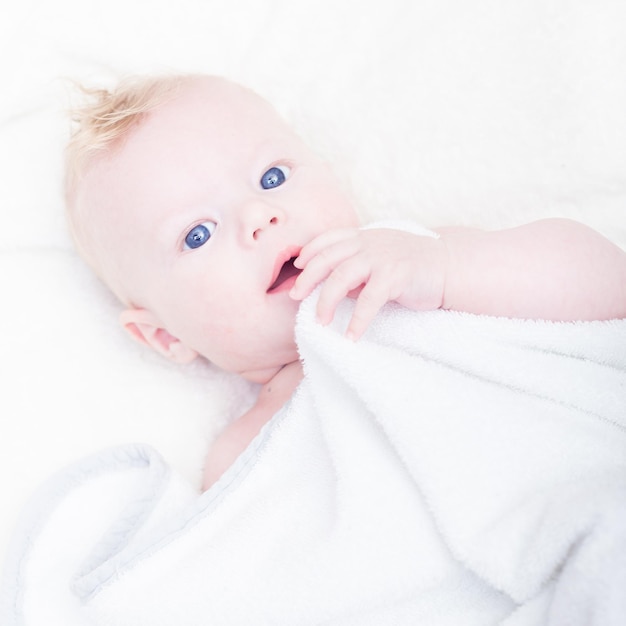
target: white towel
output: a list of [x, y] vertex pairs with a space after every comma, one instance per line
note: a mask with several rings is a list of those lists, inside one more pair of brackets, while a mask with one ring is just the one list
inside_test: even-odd
[[315, 293], [301, 306], [297, 334], [306, 376], [289, 403], [280, 411], [211, 490], [199, 496], [166, 468], [156, 453], [138, 446], [107, 451], [60, 474], [45, 489], [47, 504], [37, 496], [25, 516], [4, 580], [2, 624], [83, 626], [266, 625], [401, 626], [405, 624], [534, 626], [539, 624], [611, 626], [624, 623], [626, 571], [626, 322], [554, 323], [501, 319], [440, 311], [419, 314], [388, 304], [357, 344], [342, 337], [354, 303], [344, 300], [331, 327], [314, 323]]

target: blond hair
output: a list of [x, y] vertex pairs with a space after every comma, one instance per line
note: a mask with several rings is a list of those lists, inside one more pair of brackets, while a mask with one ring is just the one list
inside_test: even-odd
[[65, 150], [65, 194], [66, 214], [70, 232], [79, 253], [98, 275], [122, 301], [127, 303], [128, 297], [121, 285], [115, 284], [104, 266], [103, 259], [95, 252], [93, 239], [86, 227], [83, 207], [78, 206], [76, 192], [81, 179], [91, 163], [100, 156], [118, 149], [136, 126], [152, 111], [165, 102], [175, 97], [182, 86], [197, 78], [193, 75], [177, 74], [162, 76], [137, 76], [124, 79], [113, 89], [96, 89], [79, 86], [78, 90], [82, 97], [82, 103], [71, 110], [70, 115], [72, 126], [70, 138]]
[[195, 76], [182, 74], [163, 76], [135, 76], [124, 79], [113, 89], [109, 90], [77, 86], [83, 97], [83, 103], [69, 111], [73, 129], [65, 151], [66, 179], [66, 193], [71, 194], [82, 173], [92, 158], [114, 147], [151, 111], [167, 100], [174, 96], [181, 86], [193, 80]]

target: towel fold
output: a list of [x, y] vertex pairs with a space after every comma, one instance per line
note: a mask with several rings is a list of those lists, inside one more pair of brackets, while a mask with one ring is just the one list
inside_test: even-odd
[[626, 564], [626, 322], [555, 323], [501, 319], [442, 311], [416, 313], [389, 303], [359, 342], [353, 343], [342, 336], [354, 304], [344, 300], [328, 328], [314, 323], [315, 293], [301, 307], [296, 331], [306, 376], [289, 403], [269, 423], [225, 475], [207, 492], [198, 496], [169, 470], [155, 452], [138, 446], [106, 451], [58, 475], [45, 489], [55, 497], [46, 504], [36, 497], [25, 519], [4, 579], [2, 624], [40, 625], [52, 623], [129, 626], [182, 624], [257, 625], [480, 625], [498, 623], [514, 626], [577, 624], [610, 626], [623, 623]]

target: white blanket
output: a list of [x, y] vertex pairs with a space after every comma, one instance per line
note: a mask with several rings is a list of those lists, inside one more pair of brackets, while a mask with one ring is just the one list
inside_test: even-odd
[[24, 517], [2, 585], [2, 626], [164, 625], [391, 625], [613, 625], [624, 624], [626, 572], [626, 321], [564, 324], [499, 319], [438, 311], [422, 315], [388, 304], [363, 339], [354, 344], [342, 336], [353, 302], [344, 301], [332, 326], [325, 328], [314, 323], [314, 295], [302, 305], [297, 333], [307, 375], [293, 397], [216, 485], [201, 496], [170, 470], [153, 450], [139, 446], [116, 448], [81, 462], [47, 483]]

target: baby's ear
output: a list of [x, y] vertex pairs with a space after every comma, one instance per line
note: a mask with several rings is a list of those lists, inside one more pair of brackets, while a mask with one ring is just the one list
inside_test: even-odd
[[120, 323], [131, 336], [135, 340], [142, 344], [150, 347], [164, 356], [180, 364], [185, 364], [191, 362], [197, 357], [198, 353], [184, 344], [162, 327], [157, 318], [147, 309], [127, 309], [120, 314]]

